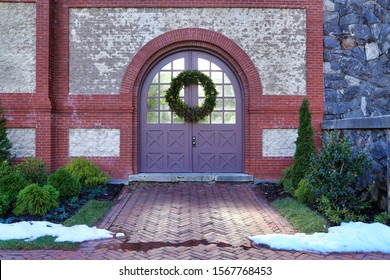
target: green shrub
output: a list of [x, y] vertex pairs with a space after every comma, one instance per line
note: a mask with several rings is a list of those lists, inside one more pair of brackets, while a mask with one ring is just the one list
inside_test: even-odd
[[0, 178], [4, 177], [10, 174], [14, 171], [12, 167], [8, 162], [7, 160], [3, 160], [0, 165]]
[[388, 213], [387, 212], [383, 212], [381, 213], [376, 215], [374, 221], [377, 222], [385, 224], [389, 221], [390, 218]]
[[82, 186], [84, 188], [88, 189], [97, 187], [102, 186], [106, 184], [108, 180], [108, 176], [100, 171], [100, 169], [91, 161], [81, 158], [75, 158], [66, 166], [66, 170], [70, 172], [74, 177], [78, 179]]
[[309, 101], [305, 98], [303, 101], [299, 110], [299, 117], [298, 136], [296, 142], [296, 148], [294, 156], [294, 162], [292, 170], [292, 186], [294, 190], [298, 187], [299, 182], [304, 178], [309, 167], [310, 162], [311, 158], [315, 153], [314, 136], [314, 132], [311, 121], [311, 113], [309, 107]]
[[309, 187], [309, 181], [305, 179], [302, 179], [299, 183], [297, 188], [294, 193], [294, 196], [302, 203], [311, 205], [315, 203], [315, 198], [313, 194], [313, 193]]
[[17, 172], [21, 174], [29, 183], [33, 184], [37, 184], [41, 186], [42, 186], [47, 183], [49, 172], [46, 166], [46, 164], [40, 160], [42, 159], [29, 157], [25, 159], [25, 161], [17, 165]]
[[78, 197], [80, 193], [81, 189], [81, 185], [80, 183], [70, 172], [63, 168], [59, 168], [56, 172], [49, 176], [48, 183], [48, 184], [52, 186], [59, 191], [59, 197], [60, 201], [64, 201], [74, 197]]
[[306, 178], [308, 181], [308, 187], [315, 200], [315, 206], [325, 213], [329, 218], [331, 215], [333, 220], [347, 221], [360, 216], [362, 211], [369, 206], [366, 196], [368, 195], [369, 191], [363, 196], [358, 194], [355, 189], [355, 185], [358, 177], [364, 174], [366, 169], [370, 168], [371, 162], [366, 153], [352, 148], [345, 137], [339, 136], [333, 132], [329, 134], [328, 140], [324, 142], [322, 151], [312, 159]]
[[9, 140], [7, 134], [6, 120], [4, 116], [2, 107], [0, 101], [0, 161], [2, 161], [6, 160], [10, 158], [11, 154], [12, 143]]
[[0, 217], [4, 217], [7, 213], [10, 208], [10, 203], [9, 196], [5, 194], [0, 194]]
[[282, 178], [280, 179], [278, 183], [283, 186], [283, 187], [286, 192], [293, 193], [295, 188], [294, 187], [292, 182], [292, 178], [293, 166], [289, 166], [283, 170]]
[[16, 202], [16, 198], [19, 192], [20, 191], [30, 184], [19, 174], [17, 173], [12, 173], [4, 177], [0, 178], [0, 193], [8, 196], [9, 202], [11, 206]]
[[58, 202], [59, 192], [52, 186], [48, 185], [41, 187], [37, 184], [31, 184], [19, 192], [17, 198], [16, 205], [14, 211], [14, 215], [25, 215], [23, 214], [43, 216], [47, 214], [49, 210], [53, 208], [58, 207]]

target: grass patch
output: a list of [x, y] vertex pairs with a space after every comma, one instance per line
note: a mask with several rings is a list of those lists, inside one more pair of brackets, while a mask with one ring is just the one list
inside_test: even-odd
[[[56, 237], [48, 236], [44, 236], [31, 241], [17, 240], [8, 240], [0, 241], [0, 249], [5, 250], [52, 250], [56, 249], [67, 250], [73, 250], [78, 248], [80, 243], [72, 242], [55, 242]], [[71, 226], [85, 224], [83, 225], [91, 226], [95, 225], [98, 220], [109, 210], [113, 203], [109, 201], [101, 201], [91, 200], [86, 204], [73, 216], [64, 222], [63, 225], [69, 227]]]
[[327, 223], [325, 219], [320, 215], [313, 211], [309, 208], [300, 202], [295, 199], [290, 197], [279, 199], [273, 202], [272, 205], [290, 222], [297, 231], [302, 233], [311, 234], [315, 232], [327, 232]]
[[63, 225], [69, 227], [75, 225], [81, 225], [94, 226], [99, 219], [109, 210], [113, 203], [109, 201], [101, 201], [91, 200], [80, 209], [75, 215], [64, 221]]

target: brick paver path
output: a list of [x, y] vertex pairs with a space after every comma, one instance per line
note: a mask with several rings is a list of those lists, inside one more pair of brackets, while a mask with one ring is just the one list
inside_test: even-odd
[[216, 260], [227, 259], [265, 259], [269, 260], [284, 259], [290, 260], [299, 259], [390, 259], [390, 255], [380, 253], [358, 254], [329, 254], [325, 255], [292, 251], [278, 251], [265, 248], [256, 249], [251, 246], [246, 237], [253, 235], [275, 233], [295, 233], [290, 224], [285, 220], [264, 200], [255, 196], [247, 184], [178, 183], [172, 184], [166, 183], [154, 184], [140, 183], [131, 188], [127, 187], [121, 195], [115, 205], [100, 223], [99, 227], [105, 228], [115, 232], [123, 232], [126, 237], [92, 241], [83, 243], [80, 249], [73, 251], [62, 251], [58, 250], [46, 251], [0, 251], [0, 259], [90, 259], [94, 260], [105, 259], [186, 259], [212, 259]]

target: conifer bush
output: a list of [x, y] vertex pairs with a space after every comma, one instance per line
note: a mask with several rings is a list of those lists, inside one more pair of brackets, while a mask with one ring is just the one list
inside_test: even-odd
[[294, 194], [295, 190], [297, 189], [300, 182], [305, 176], [309, 166], [312, 157], [315, 153], [314, 136], [314, 131], [312, 125], [312, 121], [311, 112], [309, 108], [310, 105], [308, 99], [305, 98], [302, 103], [299, 110], [299, 117], [298, 136], [296, 142], [296, 148], [294, 156], [294, 164], [286, 169], [283, 174], [282, 178], [280, 182], [288, 193]]
[[49, 173], [45, 163], [39, 158], [36, 158], [30, 157], [25, 159], [22, 163], [18, 164], [16, 168], [17, 172], [23, 176], [30, 184], [37, 184], [41, 186], [46, 185]]
[[66, 170], [70, 172], [81, 184], [83, 189], [89, 189], [94, 188], [100, 186], [104, 186], [107, 182], [109, 177], [105, 174], [91, 161], [81, 158], [75, 158], [66, 166]]
[[12, 144], [8, 138], [7, 133], [6, 120], [4, 116], [2, 107], [0, 101], [0, 161], [8, 160], [11, 156], [11, 152]]
[[19, 192], [17, 196], [16, 207], [15, 205], [14, 214], [18, 216], [28, 214], [26, 215], [42, 216], [46, 215], [52, 208], [58, 207], [58, 201], [59, 193], [53, 186], [47, 185], [41, 187], [37, 184], [31, 184]]
[[0, 194], [0, 217], [4, 217], [7, 213], [10, 208], [10, 201], [8, 195], [2, 194]]
[[82, 188], [80, 183], [69, 171], [64, 168], [59, 168], [56, 172], [49, 176], [48, 183], [48, 184], [52, 186], [59, 191], [59, 199], [60, 201], [64, 201], [70, 199], [74, 197], [78, 197]]
[[0, 179], [0, 194], [6, 195], [8, 198], [11, 207], [16, 201], [16, 199], [19, 192], [27, 186], [30, 184], [19, 174], [14, 172], [7, 175], [1, 178]]

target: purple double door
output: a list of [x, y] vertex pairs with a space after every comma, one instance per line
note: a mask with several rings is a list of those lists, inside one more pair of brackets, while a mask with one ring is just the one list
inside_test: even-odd
[[[199, 51], [182, 51], [166, 57], [157, 63], [148, 74], [143, 84], [140, 100], [140, 172], [243, 172], [243, 141], [242, 96], [240, 87], [236, 77], [229, 67], [220, 59], [210, 54]], [[217, 104], [210, 116], [197, 123], [188, 123], [171, 112], [165, 98], [165, 92], [169, 87], [170, 81], [182, 71], [196, 69], [210, 76], [216, 86], [218, 93]], [[193, 85], [182, 89], [180, 96], [188, 106], [202, 105], [205, 97], [202, 85]]]

